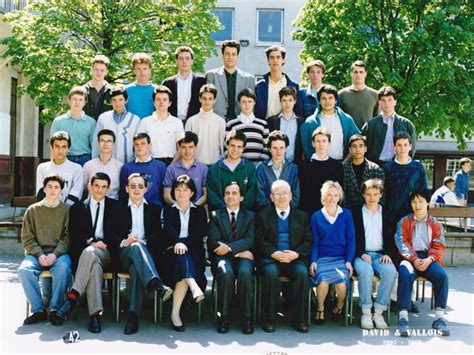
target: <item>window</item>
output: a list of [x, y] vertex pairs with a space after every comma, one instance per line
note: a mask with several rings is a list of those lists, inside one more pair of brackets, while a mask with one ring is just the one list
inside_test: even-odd
[[433, 178], [434, 170], [434, 159], [431, 157], [422, 157], [419, 161], [422, 163], [425, 169], [427, 180], [428, 189], [430, 190], [433, 189], [433, 182], [434, 176]]
[[283, 10], [257, 10], [257, 43], [283, 43]]
[[225, 40], [229, 40], [233, 39], [234, 15], [234, 9], [217, 9], [213, 12], [218, 18], [219, 21], [223, 27], [223, 29], [217, 31], [211, 34], [211, 38], [216, 41], [221, 42]]

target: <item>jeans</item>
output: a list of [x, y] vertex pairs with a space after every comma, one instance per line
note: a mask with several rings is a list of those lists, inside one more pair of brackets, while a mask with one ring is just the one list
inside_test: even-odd
[[18, 276], [24, 290], [26, 296], [31, 306], [32, 313], [35, 313], [45, 308], [42, 298], [39, 282], [39, 276], [43, 270], [49, 270], [52, 275], [52, 293], [50, 305], [50, 310], [57, 310], [62, 306], [69, 281], [71, 278], [71, 260], [68, 254], [65, 254], [58, 257], [53, 266], [47, 267], [40, 265], [38, 259], [31, 255], [27, 255], [22, 262], [18, 270]]
[[[358, 285], [360, 305], [362, 309], [371, 309], [373, 305], [375, 309], [384, 311], [387, 310], [390, 299], [390, 296], [397, 277], [397, 272], [394, 264], [382, 264], [380, 260], [383, 254], [375, 252], [365, 252], [372, 258], [372, 264], [369, 264], [359, 257], [355, 259], [354, 267], [358, 276]], [[378, 276], [380, 280], [377, 291], [377, 295], [374, 304], [372, 300], [372, 288], [374, 275]]]

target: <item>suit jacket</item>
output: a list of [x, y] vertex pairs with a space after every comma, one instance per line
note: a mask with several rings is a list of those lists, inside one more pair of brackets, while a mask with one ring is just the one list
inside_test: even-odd
[[[384, 253], [392, 258], [394, 265], [398, 265], [394, 259], [398, 257], [396, 251], [394, 233], [396, 232], [392, 229], [393, 224], [390, 219], [390, 214], [383, 210], [382, 211], [382, 223], [383, 249]], [[356, 248], [355, 256], [359, 257], [366, 252], [365, 227], [364, 229], [362, 206], [358, 206], [352, 209], [352, 215], [354, 223], [355, 230]]]
[[157, 249], [158, 253], [157, 260], [157, 264], [160, 275], [164, 282], [169, 285], [174, 285], [178, 280], [175, 279], [175, 274], [176, 256], [172, 248], [177, 243], [184, 243], [188, 249], [188, 255], [193, 261], [196, 268], [196, 281], [203, 290], [207, 283], [204, 273], [205, 271], [205, 251], [203, 241], [204, 237], [208, 234], [207, 215], [203, 206], [191, 207], [188, 226], [188, 238], [179, 238], [181, 227], [181, 221], [179, 211], [176, 207], [170, 206], [166, 206], [163, 211], [163, 232], [157, 240]]
[[[69, 251], [72, 261], [72, 265], [73, 271], [77, 269], [79, 258], [82, 252], [88, 245], [87, 240], [94, 236], [93, 221], [88, 200], [84, 202], [79, 202], [70, 207], [69, 214], [69, 223], [70, 239], [71, 243]], [[117, 251], [116, 241], [118, 237], [119, 232], [116, 221], [120, 208], [118, 202], [105, 196], [105, 206], [103, 222], [104, 241], [111, 256], [116, 256], [111, 259], [111, 269], [115, 270], [117, 266], [118, 261], [116, 257]]]
[[237, 216], [237, 235], [235, 239], [232, 238], [231, 224], [227, 208], [222, 208], [211, 212], [210, 216], [208, 240], [207, 241], [209, 255], [211, 260], [216, 257], [216, 254], [212, 251], [219, 246], [219, 242], [222, 242], [228, 245], [232, 250], [231, 254], [235, 255], [239, 253], [253, 248], [255, 235], [255, 213], [246, 209], [242, 205]]
[[[303, 158], [303, 153], [301, 139], [300, 130], [301, 126], [306, 120], [301, 117], [297, 116], [297, 130], [295, 146], [294, 163], [298, 164], [302, 162]], [[270, 116], [267, 121], [269, 132], [276, 130], [280, 130], [281, 121], [280, 123], [279, 113], [278, 115]]]
[[[275, 206], [272, 204], [257, 214], [256, 223], [256, 237], [255, 246], [258, 252], [260, 258], [273, 260], [270, 255], [278, 250], [278, 224]], [[290, 249], [298, 253], [301, 261], [307, 263], [308, 257], [312, 242], [312, 235], [310, 227], [310, 219], [307, 213], [292, 207], [290, 210], [289, 220], [290, 236]]]
[[[157, 249], [158, 240], [162, 235], [160, 219], [161, 217], [161, 208], [157, 205], [149, 202], [144, 204], [144, 210], [143, 214], [144, 220], [145, 237], [147, 242], [147, 247], [151, 254]], [[119, 226], [119, 232], [118, 237], [115, 241], [115, 244], [120, 252], [120, 244], [128, 235], [132, 229], [132, 216], [130, 207], [127, 205], [121, 207], [120, 212], [116, 221]]]
[[[205, 75], [207, 83], [214, 84], [217, 90], [217, 94], [216, 101], [214, 105], [214, 112], [227, 120], [226, 116], [228, 107], [228, 101], [227, 82], [224, 67], [209, 70]], [[237, 97], [242, 90], [248, 88], [255, 90], [255, 78], [253, 75], [237, 69], [235, 96], [235, 105], [234, 110], [237, 116], [241, 112], [239, 103]]]
[[[200, 88], [206, 83], [206, 79], [203, 75], [192, 73], [191, 98], [189, 103], [187, 112], [186, 119], [198, 113], [200, 109], [199, 94]], [[178, 99], [177, 86], [177, 81], [178, 75], [175, 75], [164, 80], [162, 84], [167, 87], [172, 91], [172, 101], [171, 105], [169, 109], [170, 114], [177, 117], [177, 103]]]

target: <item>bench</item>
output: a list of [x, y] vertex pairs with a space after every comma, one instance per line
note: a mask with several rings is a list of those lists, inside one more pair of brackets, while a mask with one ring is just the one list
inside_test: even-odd
[[35, 196], [17, 196], [12, 198], [10, 206], [14, 208], [12, 217], [10, 221], [0, 221], [0, 228], [15, 228], [17, 233], [17, 241], [21, 243], [21, 235], [22, 221], [16, 221], [16, 208], [26, 208], [37, 201]]
[[437, 204], [433, 205], [435, 206], [429, 209], [429, 213], [433, 216], [437, 218], [441, 221], [447, 226], [449, 225], [447, 219], [448, 218], [458, 218], [463, 222], [458, 226], [462, 231], [453, 231], [445, 232], [445, 237], [473, 238], [474, 238], [474, 232], [469, 230], [469, 219], [474, 217], [474, 207], [456, 207], [458, 206], [441, 207]]

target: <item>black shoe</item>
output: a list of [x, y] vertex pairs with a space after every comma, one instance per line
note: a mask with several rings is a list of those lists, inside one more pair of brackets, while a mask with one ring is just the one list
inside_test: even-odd
[[229, 328], [229, 320], [226, 318], [220, 318], [217, 323], [217, 332], [221, 334], [224, 334], [228, 332]]
[[242, 333], [245, 334], [252, 334], [254, 331], [254, 327], [251, 319], [244, 319], [242, 323]]
[[173, 324], [172, 325], [172, 329], [178, 332], [184, 332], [185, 330], [185, 329], [184, 325], [177, 326]]
[[49, 322], [54, 326], [62, 326], [64, 321], [64, 319], [59, 315], [58, 315], [56, 311], [51, 311], [49, 317]]
[[94, 316], [90, 316], [90, 320], [88, 328], [89, 332], [94, 333], [100, 333], [101, 331], [101, 319], [100, 315], [92, 315]]
[[36, 312], [31, 315], [24, 320], [23, 325], [28, 325], [35, 324], [39, 322], [46, 321], [47, 319], [47, 314], [45, 310], [41, 310], [41, 311]]
[[76, 301], [75, 301], [68, 298], [66, 300], [57, 312], [57, 315], [63, 318], [69, 316], [72, 311], [76, 306]]
[[414, 301], [413, 303], [412, 301], [411, 306], [411, 307], [409, 311], [411, 313], [418, 314], [420, 312], [419, 308]]
[[309, 329], [308, 324], [305, 322], [295, 322], [294, 321], [293, 326], [295, 329], [297, 331], [301, 333], [307, 333]]
[[275, 323], [274, 321], [266, 321], [263, 326], [263, 330], [268, 333], [272, 333], [275, 332], [276, 328]]
[[138, 331], [139, 326], [138, 317], [134, 316], [129, 316], [124, 330], [124, 334], [129, 335], [139, 332]]

